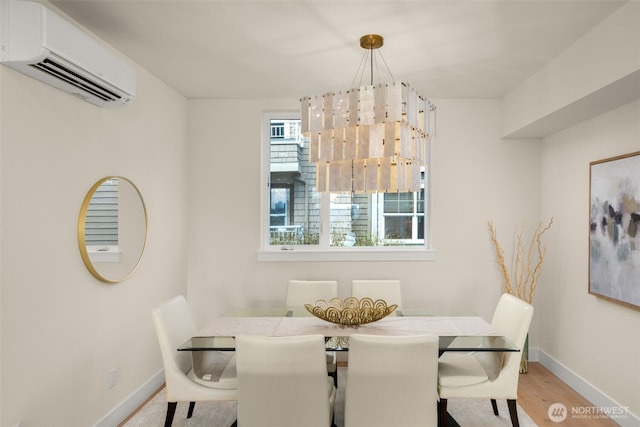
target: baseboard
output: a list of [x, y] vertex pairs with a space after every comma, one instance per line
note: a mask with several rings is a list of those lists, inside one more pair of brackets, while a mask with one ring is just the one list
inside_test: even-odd
[[[594, 408], [575, 408], [583, 415], [588, 416], [590, 410], [599, 410], [603, 413], [611, 414], [611, 418], [622, 427], [638, 427], [640, 424], [640, 417], [629, 411], [627, 407], [622, 406], [593, 385], [578, 375], [566, 366], [539, 348], [529, 348], [529, 361], [538, 362], [582, 396], [594, 405]], [[567, 408], [570, 413], [572, 408]]]
[[96, 423], [94, 427], [111, 427], [119, 425], [123, 421], [132, 413], [149, 397], [159, 388], [164, 384], [164, 370], [161, 370], [154, 375], [145, 383], [106, 415], [97, 423]]

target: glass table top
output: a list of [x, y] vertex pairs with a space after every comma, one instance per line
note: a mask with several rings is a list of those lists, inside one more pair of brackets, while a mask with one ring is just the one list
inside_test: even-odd
[[[439, 348], [441, 353], [447, 351], [470, 352], [478, 351], [491, 352], [517, 352], [521, 350], [505, 337], [493, 334], [486, 334], [481, 333], [455, 336], [448, 333], [438, 334], [439, 338]], [[295, 317], [308, 318], [314, 316], [303, 307], [254, 307], [252, 308], [235, 308], [227, 311], [220, 317], [229, 319], [236, 318], [242, 321], [254, 322], [249, 318], [264, 318], [268, 319], [277, 317], [286, 318]], [[225, 333], [206, 333], [201, 336], [195, 336], [188, 340], [177, 349], [180, 351], [235, 351], [235, 341], [231, 333], [235, 334], [239, 330], [234, 328]], [[478, 317], [474, 312], [444, 312], [444, 309], [422, 308], [405, 308], [395, 311], [389, 317], [425, 318], [431, 318], [435, 319], [439, 316], [454, 319], [461, 319], [465, 316]], [[336, 333], [340, 336], [329, 336], [333, 333], [329, 331], [318, 332], [325, 335], [326, 351], [349, 351], [349, 335], [359, 330], [355, 328], [348, 333]]]
[[[450, 351], [468, 352], [477, 351], [500, 352], [515, 352], [520, 351], [516, 346], [503, 336], [439, 336], [439, 352]], [[235, 351], [235, 341], [233, 337], [227, 337], [217, 336], [215, 337], [192, 337], [179, 347], [177, 351]], [[326, 351], [348, 351], [349, 347], [349, 337], [342, 336], [340, 337], [325, 337]]]

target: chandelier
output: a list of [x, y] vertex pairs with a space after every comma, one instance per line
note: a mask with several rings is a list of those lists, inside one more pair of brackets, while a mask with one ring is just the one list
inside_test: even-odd
[[303, 135], [309, 139], [309, 161], [316, 164], [316, 191], [321, 192], [343, 192], [364, 193], [387, 192], [415, 192], [421, 189], [421, 169], [426, 166], [426, 145], [432, 134], [435, 107], [424, 97], [406, 83], [401, 82], [381, 83], [374, 85], [374, 52], [383, 45], [382, 35], [370, 34], [360, 37], [360, 46], [366, 50], [363, 59], [362, 74], [369, 60], [371, 79], [370, 84], [343, 91], [305, 97], [301, 98], [301, 130]]

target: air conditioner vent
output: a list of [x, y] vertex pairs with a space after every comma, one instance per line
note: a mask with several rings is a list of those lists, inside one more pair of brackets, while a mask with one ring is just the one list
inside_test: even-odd
[[0, 0], [0, 63], [15, 69], [24, 74], [100, 107], [113, 107], [126, 105], [134, 100], [136, 92], [136, 76], [134, 67], [120, 55], [107, 46], [101, 41], [39, 2], [23, 0]]
[[31, 66], [39, 69], [54, 77], [73, 85], [79, 89], [100, 98], [105, 101], [117, 101], [121, 99], [121, 96], [100, 85], [93, 81], [87, 79], [64, 66], [50, 59], [46, 59], [36, 64], [31, 64]]

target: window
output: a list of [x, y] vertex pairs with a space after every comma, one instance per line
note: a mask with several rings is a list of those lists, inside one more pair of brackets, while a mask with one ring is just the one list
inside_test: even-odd
[[270, 226], [273, 228], [278, 227], [287, 226], [291, 223], [290, 207], [293, 203], [291, 186], [271, 186], [270, 207]]
[[270, 131], [271, 139], [280, 139], [284, 138], [284, 123], [282, 122], [272, 122], [270, 127]]
[[300, 121], [297, 113], [267, 113], [264, 121], [266, 139], [264, 143], [263, 187], [265, 191], [262, 196], [262, 249], [259, 253], [259, 260], [324, 260], [339, 259], [368, 260], [418, 260], [433, 259], [428, 240], [428, 206], [424, 183], [427, 174], [422, 173], [422, 190], [414, 193], [384, 193], [368, 194], [346, 193], [316, 193], [315, 165], [309, 162], [308, 143], [300, 134]]
[[383, 224], [382, 228], [385, 238], [391, 241], [399, 243], [410, 244], [420, 243], [424, 241], [424, 187], [420, 192], [410, 193], [390, 193], [382, 194], [383, 200]]

